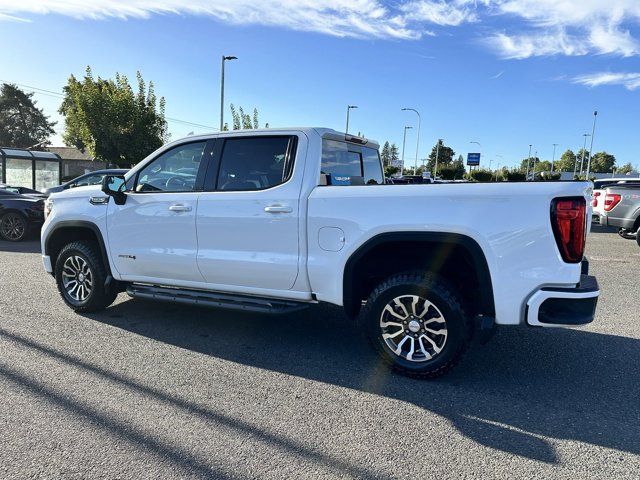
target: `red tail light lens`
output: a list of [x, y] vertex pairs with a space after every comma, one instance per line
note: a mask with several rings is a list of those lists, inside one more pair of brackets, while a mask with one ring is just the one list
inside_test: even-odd
[[598, 198], [601, 194], [601, 192], [594, 192], [593, 195], [592, 205], [593, 207], [597, 207], [598, 202]]
[[609, 211], [613, 209], [621, 200], [621, 195], [617, 194], [607, 194], [605, 197], [604, 206], [604, 210], [608, 212]]
[[551, 223], [557, 245], [563, 259], [566, 263], [580, 263], [583, 257], [586, 237], [586, 200], [582, 197], [555, 198], [551, 205]]

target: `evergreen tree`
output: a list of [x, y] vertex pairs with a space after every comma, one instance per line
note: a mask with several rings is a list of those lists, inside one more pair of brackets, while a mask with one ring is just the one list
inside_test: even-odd
[[35, 106], [36, 102], [32, 100], [33, 93], [26, 93], [14, 85], [4, 83], [0, 88], [0, 145], [9, 147], [24, 148], [32, 147], [38, 144], [43, 145], [47, 144], [50, 137], [54, 132], [53, 127], [56, 122], [49, 122], [48, 117], [44, 115], [43, 111]]
[[391, 164], [390, 162], [391, 158], [390, 145], [388, 141], [386, 141], [383, 146], [381, 153], [381, 158], [383, 166], [387, 166]]

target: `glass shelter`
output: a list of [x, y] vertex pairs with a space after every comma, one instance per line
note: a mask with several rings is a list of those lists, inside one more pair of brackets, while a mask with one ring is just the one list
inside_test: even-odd
[[50, 152], [34, 151], [22, 149], [4, 148], [0, 148], [0, 182], [12, 186], [17, 186], [30, 188], [41, 191], [47, 188], [59, 185], [61, 178], [61, 159], [59, 155]]

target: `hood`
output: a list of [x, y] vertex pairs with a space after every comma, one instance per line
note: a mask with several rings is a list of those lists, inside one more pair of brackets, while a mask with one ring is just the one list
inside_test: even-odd
[[93, 196], [100, 195], [104, 195], [101, 189], [101, 185], [89, 185], [91, 186], [86, 186], [67, 189], [59, 192], [53, 193], [49, 196], [50, 199], [65, 198], [87, 198]]

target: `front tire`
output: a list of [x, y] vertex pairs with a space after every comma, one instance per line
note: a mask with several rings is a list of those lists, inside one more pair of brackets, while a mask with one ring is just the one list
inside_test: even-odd
[[117, 292], [105, 285], [108, 276], [107, 269], [94, 242], [78, 241], [66, 245], [60, 252], [56, 261], [55, 276], [59, 292], [67, 305], [77, 312], [93, 312], [102, 310], [110, 305], [116, 298]]
[[463, 306], [462, 298], [446, 280], [429, 273], [402, 273], [388, 278], [374, 289], [360, 313], [360, 324], [374, 348], [386, 363], [394, 370], [404, 375], [421, 378], [434, 378], [444, 375], [456, 365], [469, 346], [472, 332], [471, 325]]

